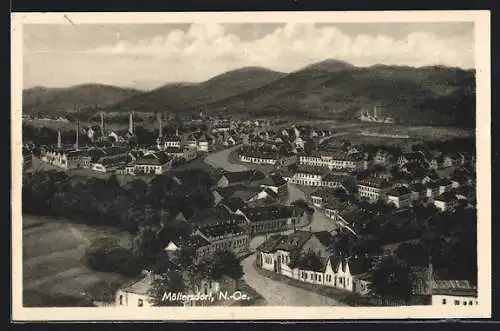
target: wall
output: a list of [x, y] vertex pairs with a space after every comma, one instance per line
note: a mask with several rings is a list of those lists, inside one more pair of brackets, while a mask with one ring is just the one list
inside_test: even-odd
[[[127, 292], [122, 291], [124, 290], [118, 290], [116, 296], [116, 305], [120, 307], [139, 307], [138, 305], [138, 301], [141, 300], [143, 301], [143, 307], [151, 307], [151, 304], [148, 302], [149, 298], [147, 295], [143, 295]], [[123, 296], [122, 303], [124, 304], [120, 305], [120, 298], [121, 294]]]
[[[439, 295], [432, 295], [431, 300], [431, 305], [435, 306], [448, 307], [463, 307], [464, 309], [469, 308], [473, 306], [478, 305], [478, 301], [476, 297], [464, 296]], [[442, 303], [444, 299], [447, 303]]]

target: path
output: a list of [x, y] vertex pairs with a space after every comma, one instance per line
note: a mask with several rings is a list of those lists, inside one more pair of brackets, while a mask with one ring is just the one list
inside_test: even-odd
[[244, 273], [243, 280], [250, 286], [258, 291], [261, 296], [265, 299], [267, 306], [342, 306], [342, 304], [332, 298], [320, 295], [300, 288], [294, 287], [284, 283], [270, 279], [258, 273], [254, 268], [253, 263], [255, 259], [255, 255], [253, 254], [242, 261], [242, 265]]

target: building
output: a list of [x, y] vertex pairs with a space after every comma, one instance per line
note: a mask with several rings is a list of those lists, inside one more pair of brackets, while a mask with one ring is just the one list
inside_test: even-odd
[[435, 207], [441, 211], [448, 211], [453, 209], [458, 206], [458, 200], [454, 192], [444, 192], [444, 193], [434, 198], [434, 203]]
[[426, 157], [424, 153], [422, 151], [418, 151], [414, 152], [403, 153], [397, 160], [397, 165], [401, 168], [406, 164], [411, 163], [415, 163], [427, 168], [430, 166], [429, 162]]
[[209, 250], [205, 253], [208, 257], [218, 251], [228, 250], [238, 256], [243, 256], [249, 252], [250, 235], [248, 230], [244, 227], [238, 224], [227, 224], [210, 225], [199, 228], [192, 235], [198, 235], [210, 243]]
[[258, 186], [248, 186], [240, 184], [226, 187], [219, 187], [213, 190], [212, 193], [214, 197], [214, 202], [217, 206], [222, 200], [230, 198], [239, 198], [247, 204], [261, 200], [269, 198], [277, 198], [277, 196], [272, 190]]
[[264, 187], [262, 188], [267, 188], [275, 192], [278, 196], [282, 196], [286, 195], [288, 191], [288, 187], [287, 182], [281, 175], [277, 173], [273, 173], [268, 176], [264, 179], [260, 181], [259, 182], [259, 186]]
[[235, 212], [245, 217], [250, 227], [250, 231], [251, 235], [262, 233], [274, 232], [287, 230], [293, 227], [297, 220], [297, 214], [294, 207], [285, 205], [270, 205], [266, 206], [244, 207]]
[[165, 152], [156, 152], [152, 153], [146, 154], [140, 158], [135, 161], [134, 170], [135, 174], [157, 175], [161, 175], [170, 169], [172, 165], [173, 158], [168, 156]]
[[391, 185], [387, 180], [380, 178], [366, 178], [358, 181], [358, 194], [360, 198], [366, 198], [370, 202], [375, 202], [379, 200], [386, 201], [387, 197], [387, 192], [391, 189]]
[[420, 201], [424, 200], [427, 196], [427, 189], [424, 184], [420, 183], [414, 183], [409, 186], [409, 188], [411, 192], [411, 200], [414, 201]]
[[187, 146], [183, 148], [179, 147], [167, 147], [162, 151], [167, 155], [178, 159], [182, 158], [186, 160], [186, 161], [190, 161], [197, 158], [197, 150], [194, 148], [187, 147]]
[[439, 190], [440, 192], [439, 185], [435, 182], [428, 182], [425, 184], [426, 190], [426, 198], [432, 201], [434, 199], [439, 195]]
[[411, 205], [412, 201], [412, 192], [408, 187], [404, 186], [399, 186], [394, 188], [387, 193], [387, 202], [389, 203], [393, 203], [396, 207], [397, 208], [403, 208], [408, 207]]
[[151, 296], [149, 295], [149, 291], [152, 285], [155, 280], [159, 279], [159, 277], [154, 275], [151, 271], [143, 271], [143, 278], [137, 281], [135, 281], [123, 287], [118, 290], [115, 296], [115, 302], [116, 306], [129, 308], [136, 307], [152, 307]]
[[432, 286], [431, 301], [431, 306], [450, 307], [466, 309], [478, 305], [478, 298], [477, 289], [471, 285], [467, 280], [433, 280]]
[[310, 252], [316, 253], [319, 257], [325, 257], [329, 256], [335, 242], [335, 238], [327, 231], [316, 232], [296, 230], [292, 233], [287, 235], [273, 235], [261, 244], [257, 249], [257, 258], [256, 262], [259, 267], [285, 275], [289, 277], [298, 278], [297, 270], [293, 270], [289, 265], [291, 261], [291, 254], [298, 253], [304, 254]]
[[320, 188], [310, 194], [310, 196], [313, 206], [320, 208], [323, 208], [329, 201], [334, 195], [334, 190], [329, 188]]
[[364, 169], [365, 167], [362, 157], [358, 154], [350, 154], [341, 150], [334, 150], [330, 151], [315, 151], [310, 154], [303, 154], [299, 156], [299, 163], [303, 165], [315, 166], [320, 167], [326, 167], [330, 169], [330, 170], [335, 169], [340, 170], [344, 169], [349, 171], [353, 171], [359, 169]]
[[295, 184], [309, 186], [321, 186], [323, 177], [329, 173], [329, 169], [324, 167], [319, 167], [303, 165], [298, 165], [300, 166], [290, 167], [288, 171], [283, 171], [283, 176], [286, 181], [292, 184]]
[[439, 194], [442, 194], [446, 192], [451, 190], [453, 187], [453, 182], [450, 180], [446, 178], [443, 178], [439, 180], [435, 183], [439, 186]]
[[239, 153], [239, 157], [240, 161], [249, 163], [269, 165], [273, 165], [288, 166], [297, 163], [297, 156], [290, 151], [282, 150], [274, 149], [276, 150], [269, 149], [265, 149], [263, 146], [255, 148], [254, 147], [248, 148], [242, 148]]
[[22, 151], [23, 163], [23, 170], [28, 169], [32, 164], [32, 158], [33, 156], [31, 151], [23, 147]]

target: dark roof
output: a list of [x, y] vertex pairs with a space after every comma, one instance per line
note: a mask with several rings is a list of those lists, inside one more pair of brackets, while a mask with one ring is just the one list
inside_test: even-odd
[[290, 170], [295, 173], [304, 173], [316, 175], [321, 175], [321, 176], [325, 175], [331, 171], [328, 168], [324, 167], [318, 167], [300, 164], [297, 166], [290, 167]]
[[327, 247], [331, 247], [335, 242], [336, 241], [335, 238], [330, 232], [326, 231], [317, 231], [319, 232], [314, 232], [315, 237], [316, 236], [323, 246]]
[[334, 191], [336, 190], [329, 188], [319, 188], [310, 194], [311, 197], [320, 197], [324, 199], [328, 199], [330, 197], [334, 195]]
[[183, 153], [183, 149], [181, 147], [177, 147], [169, 146], [170, 147], [165, 148], [164, 152], [167, 153], [173, 153], [177, 154], [178, 153]]
[[235, 212], [239, 209], [245, 206], [245, 202], [239, 197], [228, 197], [230, 198], [226, 198], [219, 202], [219, 205], [223, 205], [233, 212]]
[[167, 163], [170, 159], [168, 155], [166, 153], [162, 152], [157, 152], [155, 153], [147, 154], [136, 160], [136, 164], [139, 165], [163, 165]]
[[338, 174], [331, 172], [326, 174], [325, 174], [322, 179], [322, 181], [331, 182], [336, 182], [341, 183], [345, 181], [348, 177], [347, 175], [343, 174]]
[[360, 275], [365, 273], [371, 269], [371, 262], [369, 259], [361, 258], [349, 258], [347, 261], [351, 275]]
[[452, 183], [449, 179], [445, 178], [443, 178], [439, 180], [438, 179], [437, 184], [440, 186], [447, 186], [452, 185]]
[[279, 244], [276, 247], [276, 249], [288, 251], [299, 249], [301, 249], [304, 244], [310, 239], [313, 234], [312, 232], [298, 230], [288, 235], [283, 237]]
[[284, 185], [287, 183], [281, 175], [274, 173], [276, 174], [271, 174], [271, 175], [263, 179], [259, 184], [265, 186], [270, 186], [279, 187]]
[[261, 180], [265, 178], [265, 176], [262, 172], [253, 170], [247, 170], [249, 171], [233, 172], [227, 172], [222, 175], [227, 179], [229, 183], [239, 183], [249, 181], [254, 181]]
[[449, 202], [455, 200], [456, 200], [456, 195], [454, 192], [448, 191], [450, 192], [445, 192], [437, 197], [434, 199], [438, 201]]
[[253, 197], [258, 193], [262, 191], [262, 187], [256, 186], [234, 185], [236, 186], [217, 188], [213, 191], [221, 195], [223, 198], [238, 197], [245, 201]]
[[269, 205], [267, 206], [259, 206], [241, 209], [241, 212], [252, 222], [259, 222], [278, 219], [289, 218], [293, 216], [294, 212], [294, 208], [290, 206], [284, 205]]
[[378, 188], [385, 188], [390, 187], [390, 185], [386, 179], [382, 178], [370, 177], [371, 178], [366, 178], [359, 181], [358, 180], [358, 185], [360, 185]]
[[237, 224], [218, 224], [220, 225], [215, 225], [204, 227], [204, 228], [200, 230], [204, 235], [210, 238], [211, 237], [217, 237], [227, 235], [233, 235], [243, 233], [245, 232], [245, 229], [241, 226]]
[[410, 194], [411, 193], [410, 189], [405, 186], [398, 186], [389, 191], [387, 194], [391, 196], [398, 196], [398, 197], [403, 195]]
[[410, 190], [414, 192], [421, 192], [425, 190], [427, 188], [421, 183], [414, 183], [416, 184], [411, 184], [410, 186]]
[[210, 245], [210, 242], [208, 241], [203, 237], [200, 235], [196, 234], [189, 237], [188, 238], [185, 245], [188, 247], [195, 249], [197, 249], [204, 246]]
[[270, 237], [257, 247], [257, 251], [268, 253], [275, 251], [277, 246], [285, 236], [277, 234], [275, 235], [271, 235]]
[[199, 228], [209, 227], [212, 226], [224, 224], [232, 224], [242, 222], [246, 222], [243, 216], [235, 214], [231, 214], [227, 209], [219, 205], [220, 206], [205, 209], [196, 213], [192, 218], [193, 224]]
[[437, 295], [465, 296], [477, 297], [477, 289], [471, 285], [469, 281], [465, 280], [432, 280], [432, 294]]

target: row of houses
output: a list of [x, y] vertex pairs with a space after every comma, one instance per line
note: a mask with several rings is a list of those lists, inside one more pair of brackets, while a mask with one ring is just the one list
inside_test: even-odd
[[[334, 252], [335, 236], [328, 232], [296, 231], [288, 235], [273, 235], [260, 245], [257, 249], [256, 263], [257, 267], [306, 283], [335, 288], [350, 292], [355, 292], [361, 295], [366, 295], [372, 292], [373, 279], [372, 275], [379, 259], [370, 260], [365, 257], [354, 256], [344, 257]], [[421, 272], [415, 272], [412, 282], [412, 295], [430, 297], [429, 303], [434, 306], [458, 306], [466, 308], [478, 305], [478, 297], [477, 288], [471, 285], [469, 281], [463, 280], [444, 280], [437, 278], [433, 271], [432, 263]], [[309, 252], [315, 254], [318, 258], [318, 263], [312, 264], [307, 260], [293, 262], [294, 256], [308, 256]]]
[[[335, 242], [334, 235], [326, 231], [315, 232], [298, 230], [288, 235], [274, 235], [269, 238], [257, 248], [256, 265], [260, 268], [277, 273], [302, 282], [332, 287], [362, 294], [369, 294], [371, 281], [368, 272], [371, 266], [369, 263], [363, 263], [362, 259], [337, 256], [332, 252]], [[292, 262], [293, 254], [306, 255], [313, 252], [320, 260], [319, 264], [307, 266], [307, 261]]]

